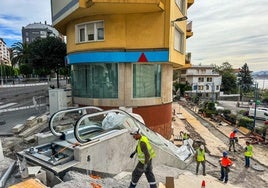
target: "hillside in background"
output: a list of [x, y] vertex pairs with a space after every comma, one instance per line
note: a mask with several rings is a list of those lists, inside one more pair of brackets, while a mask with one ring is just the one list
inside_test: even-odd
[[266, 71], [261, 71], [253, 72], [252, 75], [253, 77], [262, 78], [268, 78], [268, 70]]

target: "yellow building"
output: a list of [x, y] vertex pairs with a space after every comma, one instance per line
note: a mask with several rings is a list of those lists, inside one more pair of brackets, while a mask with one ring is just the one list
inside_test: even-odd
[[[171, 134], [172, 108], [172, 81], [173, 70], [185, 66], [186, 38], [193, 34], [186, 30], [187, 21], [184, 19], [187, 14], [187, 10], [194, 2], [194, 0], [173, 0], [175, 1], [163, 0], [51, 0], [53, 26], [63, 34], [67, 36], [67, 54], [66, 61], [71, 67], [73, 101], [81, 106], [92, 105], [100, 107], [104, 109], [119, 108], [139, 114], [143, 117], [147, 126], [153, 130], [158, 132], [169, 139]], [[176, 18], [182, 18], [175, 22]]]

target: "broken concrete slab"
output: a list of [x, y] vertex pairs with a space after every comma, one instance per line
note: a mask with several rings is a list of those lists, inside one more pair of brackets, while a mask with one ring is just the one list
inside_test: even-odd
[[47, 122], [48, 121], [48, 117], [45, 113], [44, 115], [37, 117], [37, 121], [38, 123], [43, 122]]
[[34, 166], [32, 167], [28, 167], [28, 172], [29, 176], [36, 176], [39, 172], [41, 170], [41, 166]]
[[31, 127], [35, 125], [36, 123], [37, 125], [37, 120], [36, 116], [33, 116], [29, 117], [26, 121], [26, 125], [27, 127]]
[[3, 152], [2, 143], [0, 139], [0, 161], [4, 160], [4, 157]]
[[16, 134], [20, 132], [25, 128], [25, 124], [18, 124], [12, 128], [12, 132]]
[[29, 136], [25, 138], [23, 138], [23, 141], [26, 143], [33, 143], [36, 139], [37, 138], [33, 135]]
[[19, 134], [19, 137], [23, 137], [24, 138], [36, 133], [40, 131], [37, 130], [43, 129], [47, 127], [47, 123], [45, 122], [40, 122], [42, 123], [35, 124], [35, 126], [27, 128], [27, 129]]

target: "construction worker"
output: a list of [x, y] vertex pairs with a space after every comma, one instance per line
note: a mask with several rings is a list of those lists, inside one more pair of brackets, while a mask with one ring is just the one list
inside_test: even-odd
[[139, 180], [143, 173], [145, 173], [145, 175], [150, 186], [150, 188], [157, 188], [155, 177], [152, 170], [153, 169], [152, 164], [152, 158], [156, 156], [155, 152], [151, 146], [151, 145], [147, 137], [141, 135], [138, 128], [136, 128], [129, 134], [133, 135], [133, 138], [139, 141], [135, 150], [130, 156], [132, 159], [137, 152], [138, 160], [139, 161], [134, 170], [132, 173], [132, 179], [129, 188], [135, 188]]
[[253, 152], [253, 147], [248, 140], [247, 142], [246, 140], [246, 145], [244, 154], [245, 158], [245, 167], [248, 168], [249, 168], [250, 164], [250, 159], [253, 155], [252, 150]]
[[183, 132], [183, 140], [187, 140], [189, 137], [189, 135], [185, 132]]
[[232, 146], [234, 151], [235, 152], [236, 152], [235, 147], [235, 143], [238, 142], [238, 139], [236, 135], [237, 131], [237, 129], [233, 130], [230, 134], [229, 139], [229, 151], [231, 151]]
[[225, 150], [223, 153], [223, 157], [219, 160], [221, 167], [221, 177], [219, 179], [220, 181], [224, 181], [224, 183], [227, 183], [228, 181], [228, 174], [230, 171], [230, 167], [233, 163], [228, 156], [228, 154]]
[[196, 169], [196, 175], [198, 175], [198, 172], [200, 163], [202, 164], [203, 174], [205, 176], [206, 176], [205, 169], [205, 152], [204, 145], [200, 145], [200, 146], [196, 151], [195, 156], [197, 164]]

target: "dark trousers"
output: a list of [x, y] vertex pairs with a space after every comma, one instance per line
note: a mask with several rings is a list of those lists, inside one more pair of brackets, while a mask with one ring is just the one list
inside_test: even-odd
[[207, 174], [205, 172], [205, 161], [197, 161], [196, 172], [196, 174], [198, 174], [199, 168], [200, 163], [201, 163], [203, 171], [203, 175]]
[[229, 142], [230, 140], [229, 145], [229, 151], [231, 151], [232, 146], [233, 148], [233, 150], [236, 151], [235, 148], [235, 139], [230, 139]]
[[229, 167], [225, 167], [221, 166], [221, 178], [220, 179], [225, 181], [226, 183], [228, 180], [228, 174], [230, 170]]
[[250, 165], [250, 157], [246, 156], [245, 157], [245, 167], [249, 167]]
[[155, 177], [152, 170], [153, 169], [152, 165], [152, 161], [150, 160], [147, 165], [147, 167], [145, 171], [144, 168], [144, 164], [143, 164], [140, 162], [139, 161], [135, 168], [133, 172], [132, 173], [132, 180], [130, 184], [129, 188], [135, 188], [139, 180], [143, 173], [145, 173], [145, 175], [149, 184], [150, 184], [150, 188], [157, 188]]

